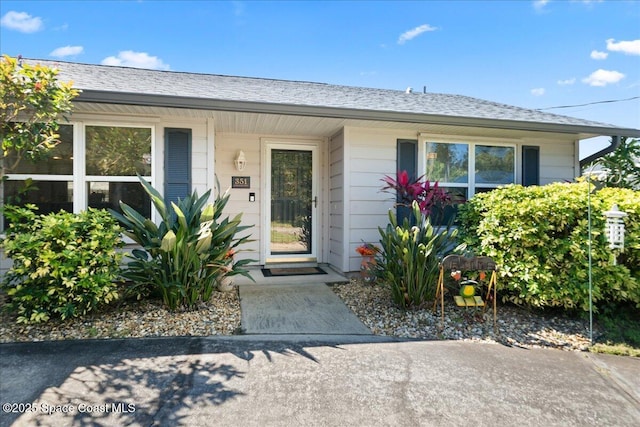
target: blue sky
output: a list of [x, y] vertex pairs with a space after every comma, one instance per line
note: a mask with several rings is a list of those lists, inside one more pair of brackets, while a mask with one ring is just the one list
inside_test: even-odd
[[372, 2], [366, 1], [271, 2], [261, 1], [21, 1], [3, 0], [0, 4], [0, 53], [25, 57], [183, 71], [298, 80], [404, 90], [410, 85], [414, 90], [461, 94], [533, 109], [590, 104], [546, 111], [640, 129], [640, 1], [569, 0]]

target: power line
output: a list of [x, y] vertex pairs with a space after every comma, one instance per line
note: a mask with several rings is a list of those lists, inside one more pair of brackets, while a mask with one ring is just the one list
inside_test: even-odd
[[543, 108], [535, 109], [541, 111], [546, 110], [557, 109], [570, 108], [588, 106], [592, 105], [610, 103], [614, 103], [634, 100], [636, 99], [640, 99], [640, 96], [636, 96], [624, 99], [610, 100], [592, 102], [583, 104], [569, 105], [560, 106]]

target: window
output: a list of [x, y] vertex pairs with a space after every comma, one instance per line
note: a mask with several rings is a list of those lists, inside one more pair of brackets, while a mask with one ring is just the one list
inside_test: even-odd
[[[73, 133], [73, 125], [60, 125], [58, 132], [60, 142], [50, 152], [48, 158], [35, 162], [18, 158], [14, 153], [10, 153], [4, 160], [8, 172], [6, 181], [2, 183], [4, 192], [3, 196], [4, 202], [20, 205], [31, 203], [37, 205], [40, 213], [56, 212], [60, 210], [73, 212], [73, 166], [74, 156]], [[21, 192], [25, 187], [25, 182], [28, 178], [34, 181], [29, 192]], [[3, 220], [1, 225], [6, 226]]]
[[151, 200], [140, 184], [136, 174], [140, 175], [151, 181], [151, 157], [152, 135], [151, 128], [145, 127], [97, 126], [91, 125], [85, 127], [86, 160], [85, 164], [88, 206], [98, 208], [109, 208], [120, 211], [119, 201], [123, 201], [148, 218], [151, 212]]
[[[452, 142], [426, 142], [425, 179], [439, 182], [439, 186], [451, 194], [455, 202], [463, 202], [477, 193], [489, 191], [503, 185], [515, 183], [515, 146], [480, 143]], [[443, 222], [446, 222], [456, 208], [445, 210]]]
[[[139, 182], [137, 175], [142, 175], [147, 181], [152, 181], [152, 148], [153, 134], [152, 127], [83, 125], [79, 123], [75, 125], [61, 125], [58, 131], [60, 142], [50, 153], [49, 158], [33, 163], [27, 160], [18, 160], [16, 156], [9, 156], [4, 160], [9, 169], [8, 179], [4, 184], [4, 202], [21, 204], [32, 203], [38, 206], [40, 213], [56, 212], [62, 209], [70, 212], [83, 210], [87, 207], [110, 208], [120, 211], [119, 200], [125, 202], [147, 217], [151, 215], [151, 201]], [[21, 192], [27, 179], [33, 179], [34, 189], [23, 194]], [[74, 128], [78, 131], [75, 135], [80, 139], [74, 141]]]
[[426, 178], [432, 181], [438, 181], [442, 187], [456, 188], [458, 193], [471, 197], [476, 193], [496, 188], [501, 185], [515, 183], [515, 147], [484, 144], [432, 142], [426, 142]]

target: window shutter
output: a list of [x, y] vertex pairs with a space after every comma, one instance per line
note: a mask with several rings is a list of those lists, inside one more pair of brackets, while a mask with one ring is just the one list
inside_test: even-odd
[[397, 171], [406, 170], [410, 178], [417, 178], [417, 140], [407, 140], [401, 139], [397, 141]]
[[540, 147], [536, 146], [522, 146], [522, 185], [525, 186], [539, 185], [540, 181], [540, 166], [539, 153]]
[[[399, 139], [397, 142], [397, 171], [401, 171], [406, 170], [411, 179], [415, 179], [417, 176], [417, 149], [418, 140], [413, 140]], [[405, 218], [411, 218], [410, 208], [402, 206], [397, 206], [396, 211], [397, 219], [399, 224], [402, 224]]]
[[165, 200], [170, 201], [177, 202], [178, 198], [183, 199], [191, 193], [191, 129], [166, 129], [165, 134]]

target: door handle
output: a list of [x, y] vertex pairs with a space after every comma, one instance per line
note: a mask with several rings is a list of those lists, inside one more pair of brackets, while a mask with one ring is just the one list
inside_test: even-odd
[[313, 200], [314, 206], [316, 209], [317, 207], [318, 202], [318, 198], [316, 195]]

